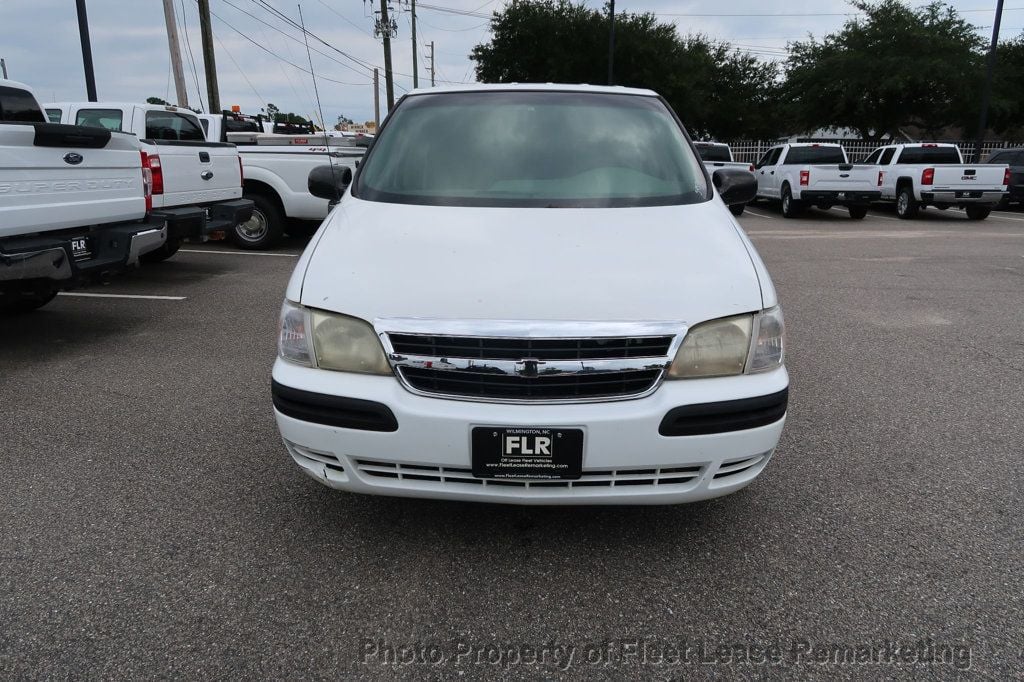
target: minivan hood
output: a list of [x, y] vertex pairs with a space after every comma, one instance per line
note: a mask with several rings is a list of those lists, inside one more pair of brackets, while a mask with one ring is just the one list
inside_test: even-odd
[[347, 195], [327, 222], [312, 249], [301, 287], [301, 304], [372, 320], [391, 317], [466, 319], [606, 321], [678, 321], [688, 324], [762, 308], [761, 288], [749, 253], [724, 205], [716, 200], [682, 206], [598, 209], [441, 207], [368, 202]]

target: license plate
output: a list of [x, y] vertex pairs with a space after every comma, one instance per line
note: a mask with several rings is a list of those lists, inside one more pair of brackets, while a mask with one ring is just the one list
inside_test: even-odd
[[839, 192], [838, 195], [838, 199], [842, 200], [846, 198], [846, 193], [844, 192]]
[[539, 480], [576, 479], [581, 477], [583, 452], [583, 429], [516, 427], [476, 427], [472, 429], [471, 446], [473, 476], [481, 478]]
[[93, 257], [92, 237], [85, 236], [70, 239], [71, 250], [73, 259], [77, 261], [87, 260]]

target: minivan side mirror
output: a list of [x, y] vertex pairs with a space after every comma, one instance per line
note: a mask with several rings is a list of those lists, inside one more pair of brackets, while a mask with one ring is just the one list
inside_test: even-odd
[[755, 198], [758, 186], [755, 176], [747, 170], [735, 168], [722, 168], [712, 173], [712, 181], [724, 203], [729, 206], [749, 203]]
[[353, 179], [352, 169], [347, 166], [339, 166], [323, 165], [315, 168], [309, 173], [307, 185], [309, 193], [317, 197], [326, 199], [332, 204], [338, 202]]

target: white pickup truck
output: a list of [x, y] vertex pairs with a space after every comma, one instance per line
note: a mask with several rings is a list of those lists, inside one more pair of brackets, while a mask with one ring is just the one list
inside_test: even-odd
[[757, 199], [780, 200], [783, 214], [786, 218], [799, 217], [808, 206], [815, 206], [825, 211], [835, 205], [847, 206], [851, 219], [862, 219], [866, 216], [870, 202], [878, 200], [881, 194], [877, 187], [877, 177], [874, 169], [850, 164], [844, 148], [838, 144], [794, 143], [779, 145], [769, 149], [755, 165], [755, 176], [758, 182]]
[[258, 119], [237, 114], [204, 115], [202, 119], [208, 140], [235, 143], [244, 169], [244, 196], [255, 204], [251, 219], [240, 223], [227, 233], [234, 243], [243, 249], [267, 249], [275, 245], [286, 232], [299, 232], [304, 226], [300, 221], [322, 221], [329, 212], [328, 202], [309, 193], [307, 185], [310, 172], [315, 168], [327, 164], [354, 169], [366, 151], [351, 138], [329, 137], [323, 133], [271, 134], [259, 132]]
[[[730, 146], [724, 143], [712, 142], [695, 142], [694, 145], [709, 174], [713, 174], [717, 170], [723, 168], [733, 168], [745, 170], [753, 173], [755, 169], [753, 164], [735, 161]], [[729, 207], [731, 214], [738, 216], [744, 212], [746, 204], [736, 204]]]
[[983, 220], [1006, 195], [1011, 172], [1006, 164], [964, 164], [957, 145], [937, 143], [917, 143], [884, 146], [874, 150], [863, 162], [877, 169], [877, 184], [881, 192], [881, 201], [895, 202], [898, 218], [913, 219], [920, 209], [932, 205], [942, 210], [952, 207], [963, 208], [971, 220]]
[[50, 302], [61, 288], [68, 287], [136, 265], [141, 257], [164, 246], [168, 234], [164, 220], [147, 214], [151, 199], [151, 173], [143, 168], [141, 147], [134, 136], [90, 128], [48, 123], [30, 88], [14, 81], [0, 80], [0, 314], [27, 312]]
[[175, 254], [184, 238], [203, 241], [213, 232], [229, 232], [239, 223], [248, 220], [252, 214], [252, 202], [242, 198], [242, 167], [234, 144], [207, 142], [197, 116], [191, 111], [171, 106], [102, 102], [46, 103], [47, 114], [52, 121], [59, 115], [60, 122], [134, 133], [140, 140], [153, 173], [153, 213], [167, 219], [169, 234], [166, 247], [151, 255], [149, 260], [162, 260]]

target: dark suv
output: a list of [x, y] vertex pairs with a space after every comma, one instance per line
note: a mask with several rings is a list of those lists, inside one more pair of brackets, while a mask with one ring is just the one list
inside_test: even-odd
[[1011, 173], [1010, 181], [1007, 187], [1008, 196], [1001, 201], [998, 208], [1006, 208], [1012, 203], [1024, 203], [1024, 147], [996, 151], [985, 162], [992, 164], [1008, 164]]

